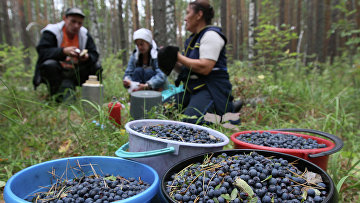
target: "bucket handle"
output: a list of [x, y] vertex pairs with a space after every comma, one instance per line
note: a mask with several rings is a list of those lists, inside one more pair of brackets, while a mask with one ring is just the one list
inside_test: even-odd
[[331, 140], [335, 143], [335, 147], [327, 151], [322, 152], [315, 154], [309, 154], [308, 156], [311, 158], [315, 158], [328, 155], [335, 153], [339, 151], [343, 148], [344, 144], [342, 140], [336, 136], [331, 134], [320, 131], [309, 129], [304, 129], [290, 128], [288, 129], [274, 129], [274, 131], [281, 131], [298, 132], [302, 132], [316, 134], [327, 138]]
[[165, 148], [156, 150], [140, 152], [129, 152], [125, 151], [129, 148], [129, 142], [127, 142], [127, 143], [121, 146], [115, 153], [118, 157], [125, 158], [139, 158], [155, 156], [171, 153], [175, 152], [175, 148], [172, 146]]

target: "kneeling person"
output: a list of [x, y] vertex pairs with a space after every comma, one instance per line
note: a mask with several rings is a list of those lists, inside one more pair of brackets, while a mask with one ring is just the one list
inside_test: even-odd
[[96, 46], [91, 36], [86, 28], [82, 26], [85, 16], [81, 10], [77, 8], [71, 8], [66, 11], [62, 21], [56, 24], [49, 24], [41, 31], [42, 35], [39, 43], [36, 48], [38, 53], [38, 59], [33, 80], [35, 90], [41, 83], [47, 83], [50, 96], [57, 95], [56, 101], [62, 101], [62, 94], [69, 91], [65, 91], [66, 89], [75, 90], [75, 86], [79, 86], [87, 80], [89, 75], [97, 75], [99, 80], [101, 75], [102, 69], [98, 61], [99, 55], [96, 49]]

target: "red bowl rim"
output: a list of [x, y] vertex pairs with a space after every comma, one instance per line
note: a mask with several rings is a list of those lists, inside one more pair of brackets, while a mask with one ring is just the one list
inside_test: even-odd
[[[335, 147], [335, 143], [331, 141], [321, 138], [309, 135], [297, 133], [283, 131], [265, 130], [256, 130], [254, 131], [243, 131], [235, 133], [231, 135], [231, 139], [236, 145], [240, 145], [243, 147], [248, 147], [252, 149], [258, 149], [274, 151], [293, 153], [296, 152], [307, 154], [312, 154], [327, 151]], [[327, 146], [326, 148], [308, 149], [296, 149], [280, 148], [270, 147], [252, 144], [241, 141], [235, 138], [243, 134], [251, 133], [252, 132], [257, 132], [261, 133], [265, 132], [269, 132], [273, 134], [277, 133], [294, 135], [300, 137], [302, 137], [308, 139], [310, 138], [317, 141], [320, 144], [326, 144]]]

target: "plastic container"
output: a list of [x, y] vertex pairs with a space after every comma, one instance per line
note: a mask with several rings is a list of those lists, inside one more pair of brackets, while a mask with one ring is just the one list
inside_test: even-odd
[[[171, 165], [181, 160], [197, 154], [224, 149], [222, 148], [230, 142], [227, 136], [219, 132], [206, 127], [177, 121], [144, 119], [145, 120], [139, 120], [128, 122], [125, 126], [126, 131], [129, 133], [129, 142], [119, 148], [115, 153], [118, 156], [124, 158], [130, 158], [153, 167], [158, 173], [161, 179], [162, 176]], [[155, 125], [157, 124], [169, 124], [184, 125], [196, 129], [200, 129], [208, 131], [212, 135], [223, 140], [222, 142], [214, 144], [203, 144], [182, 142], [158, 138], [137, 132], [131, 129], [132, 126], [140, 126]], [[129, 148], [129, 152], [125, 151]]]
[[90, 75], [88, 80], [86, 80], [86, 82], [82, 84], [82, 98], [90, 101], [99, 105], [102, 105], [103, 103], [103, 98], [104, 86], [97, 80], [97, 76], [93, 75]]
[[[329, 157], [329, 155], [334, 153], [340, 150], [343, 146], [342, 140], [335, 136], [324, 132], [308, 129], [280, 129], [276, 130], [269, 130], [265, 132], [276, 133], [289, 134], [302, 137], [306, 139], [310, 138], [317, 141], [320, 144], [326, 144], [327, 146], [326, 148], [312, 149], [297, 149], [277, 148], [257, 145], [243, 142], [235, 138], [241, 135], [253, 132], [257, 132], [261, 133], [265, 131], [244, 131], [236, 133], [231, 135], [231, 139], [234, 143], [234, 147], [237, 149], [255, 149], [273, 151], [280, 152], [293, 155], [307, 160], [312, 162], [320, 167], [326, 171]], [[317, 137], [304, 134], [294, 133], [292, 132], [301, 132], [314, 134], [322, 136], [331, 139], [331, 141]]]
[[116, 97], [113, 97], [112, 102], [111, 101], [108, 105], [109, 119], [114, 121], [119, 125], [121, 125], [121, 114], [122, 104], [119, 102], [118, 101]]
[[152, 109], [152, 108], [157, 106], [161, 106], [162, 102], [162, 97], [161, 92], [150, 90], [145, 90], [143, 91], [139, 91], [133, 92], [131, 93], [130, 102], [130, 114], [134, 120], [147, 118], [149, 113]]
[[[328, 187], [327, 193], [328, 195], [322, 203], [338, 203], [338, 194], [334, 184], [330, 176], [326, 172], [316, 165], [304, 159], [299, 158], [295, 156], [277, 152], [266, 151], [260, 150], [254, 150], [236, 149], [234, 150], [225, 150], [214, 152], [212, 156], [216, 156], [225, 153], [228, 155], [242, 154], [244, 153], [248, 154], [254, 151], [266, 157], [284, 158], [290, 162], [296, 161], [296, 166], [299, 170], [303, 171], [307, 170], [318, 174], [321, 176], [323, 181]], [[206, 153], [191, 157], [185, 160], [179, 162], [174, 165], [165, 173], [161, 182], [161, 189], [164, 196], [168, 202], [175, 202], [166, 192], [166, 182], [170, 180], [172, 174], [177, 173], [183, 169], [184, 167], [188, 166], [193, 163], [199, 162], [203, 163], [204, 157], [210, 153]]]
[[[160, 181], [156, 171], [150, 167], [146, 165], [132, 161], [115, 157], [95, 156], [84, 156], [82, 157], [75, 157], [59, 159], [46, 162], [35, 165], [22, 170], [11, 177], [6, 184], [4, 191], [4, 199], [6, 203], [10, 203], [29, 202], [24, 200], [31, 195], [37, 192], [46, 191], [42, 188], [51, 185], [52, 176], [49, 172], [54, 171], [58, 175], [66, 174], [64, 178], [72, 179], [74, 174], [81, 176], [81, 171], [72, 170], [64, 173], [69, 166], [77, 166], [77, 163], [81, 165], [84, 172], [88, 175], [93, 174], [92, 169], [89, 163], [91, 163], [98, 174], [101, 175], [101, 171], [105, 174], [119, 175], [126, 178], [131, 177], [135, 178], [140, 177], [144, 181], [152, 185], [143, 192], [124, 200], [118, 201], [119, 202], [132, 202], [136, 203], [141, 202], [150, 202], [153, 197], [159, 192]], [[100, 170], [96, 170], [96, 163]]]
[[162, 102], [166, 102], [169, 101], [170, 98], [175, 95], [179, 93], [184, 92], [184, 88], [183, 85], [181, 85], [178, 87], [177, 87], [174, 85], [170, 84], [168, 88], [168, 89], [165, 90], [161, 92], [162, 96]]

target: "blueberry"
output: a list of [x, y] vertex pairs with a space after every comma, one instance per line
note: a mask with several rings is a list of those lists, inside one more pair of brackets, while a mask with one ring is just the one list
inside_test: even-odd
[[262, 203], [271, 203], [272, 201], [271, 202], [271, 197], [266, 195], [262, 198]]
[[307, 192], [308, 196], [310, 196], [314, 197], [315, 195], [315, 190], [313, 189], [308, 189]]

